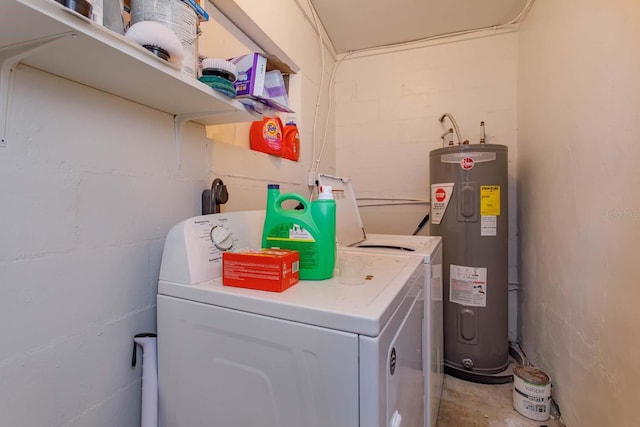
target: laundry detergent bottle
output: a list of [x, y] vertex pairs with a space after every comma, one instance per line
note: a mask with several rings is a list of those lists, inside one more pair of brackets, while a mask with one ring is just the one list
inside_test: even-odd
[[253, 122], [250, 129], [250, 149], [281, 157], [283, 149], [283, 127], [280, 118], [276, 116], [277, 117], [265, 117], [261, 120]]
[[282, 157], [290, 160], [297, 161], [299, 160], [300, 148], [299, 132], [296, 124], [293, 119], [289, 119], [284, 127], [283, 134]]
[[[333, 277], [336, 257], [336, 206], [329, 186], [327, 194], [321, 194], [318, 200], [310, 202], [301, 195], [294, 193], [280, 194], [279, 184], [268, 184], [266, 213], [262, 238], [262, 247], [295, 250], [299, 252], [300, 265], [299, 276], [301, 280], [323, 280]], [[302, 205], [302, 209], [283, 209], [282, 204], [289, 200], [297, 201]]]

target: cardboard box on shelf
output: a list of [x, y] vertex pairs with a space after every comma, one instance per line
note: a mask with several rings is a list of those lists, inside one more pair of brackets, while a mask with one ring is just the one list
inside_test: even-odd
[[274, 57], [253, 52], [248, 54], [228, 59], [235, 64], [237, 69], [237, 79], [234, 85], [237, 93], [238, 100], [250, 108], [262, 113], [267, 107], [282, 112], [293, 112], [288, 105], [287, 89], [282, 74], [291, 74], [291, 69]]
[[263, 94], [266, 71], [266, 67], [267, 61], [266, 57], [258, 53], [253, 53], [229, 59], [229, 61], [235, 64], [237, 69], [237, 79], [235, 83], [236, 92], [238, 97], [247, 95], [260, 96]]

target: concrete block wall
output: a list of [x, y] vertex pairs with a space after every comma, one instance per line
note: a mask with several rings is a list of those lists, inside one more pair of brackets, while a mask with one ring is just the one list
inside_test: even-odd
[[[294, 113], [290, 114], [284, 113], [278, 115], [284, 120], [287, 116], [295, 118], [300, 136], [300, 158], [297, 162], [250, 150], [249, 137], [250, 124], [246, 123], [209, 127], [208, 134], [213, 140], [210, 151], [211, 163], [209, 182], [217, 177], [223, 179], [229, 190], [229, 202], [222, 207], [222, 212], [245, 209], [264, 209], [266, 200], [266, 187], [268, 183], [280, 183], [282, 192], [296, 192], [305, 196], [309, 196], [308, 174], [320, 152], [328, 114], [328, 125], [326, 129], [326, 145], [318, 172], [335, 174], [335, 123], [333, 112], [328, 109], [329, 78], [335, 62], [332, 49], [324, 44], [324, 65], [320, 51], [319, 35], [307, 3], [284, 0], [264, 2], [233, 0], [262, 31], [267, 34], [294, 63], [289, 65], [300, 70], [289, 77], [289, 104]], [[233, 39], [233, 35], [218, 26], [210, 25], [208, 29], [215, 32], [214, 43], [206, 48], [210, 55], [219, 56], [243, 54], [242, 48], [248, 51], [249, 46], [243, 46]], [[316, 116], [316, 103], [321, 92], [319, 107]], [[324, 35], [324, 29], [320, 27], [319, 31]], [[314, 133], [314, 119], [316, 124]]]
[[[177, 164], [172, 116], [22, 65], [15, 72], [8, 117], [9, 129], [7, 146], [0, 149], [0, 335], [0, 425], [13, 427], [50, 426], [134, 427], [140, 423], [141, 367], [131, 368], [132, 337], [139, 332], [155, 332], [157, 283], [165, 236], [173, 224], [201, 212], [201, 193], [215, 175], [224, 177], [232, 197], [223, 210], [263, 209], [266, 182], [281, 182], [284, 191], [306, 192], [306, 177], [313, 157], [308, 147], [299, 164], [208, 139], [204, 127], [190, 122], [184, 126], [180, 169]], [[310, 45], [298, 46], [303, 38], [291, 39], [305, 56], [294, 55], [301, 69], [293, 102], [299, 106], [301, 130], [308, 136], [311, 132], [320, 74], [318, 45], [308, 21], [297, 6], [290, 5]], [[335, 165], [331, 140], [326, 165], [332, 171]]]
[[[429, 152], [442, 146], [439, 136], [452, 125], [446, 119], [444, 125], [437, 120], [445, 111], [454, 115], [463, 138], [478, 144], [480, 136], [480, 120], [486, 123], [487, 142], [506, 145], [509, 149], [509, 195], [510, 243], [509, 279], [517, 283], [516, 185], [517, 131], [516, 117], [518, 40], [516, 32], [502, 33], [483, 33], [481, 37], [457, 39], [428, 43], [400, 50], [348, 56], [340, 65], [336, 77], [336, 166], [338, 175], [352, 178], [356, 197], [361, 198], [360, 205], [385, 203], [371, 199], [387, 198], [410, 199], [426, 202], [429, 198]], [[411, 234], [429, 209], [426, 203], [395, 206], [391, 203], [387, 206], [360, 207], [360, 211], [366, 231], [372, 233]]]
[[202, 126], [186, 125], [181, 170], [177, 166], [171, 116], [22, 65], [15, 71], [11, 105], [8, 114], [9, 129], [7, 146], [0, 150], [0, 193], [2, 197], [0, 220], [0, 351], [0, 424], [6, 426], [139, 426], [141, 367], [131, 368], [132, 336], [140, 332], [155, 332], [155, 299], [160, 261], [166, 233], [174, 223], [198, 213], [200, 193], [208, 168], [207, 145]]
[[520, 31], [520, 42], [518, 106], [519, 140], [518, 176], [521, 232], [522, 342], [529, 357], [552, 377], [553, 395], [568, 426], [635, 426], [639, 424], [637, 383], [640, 379], [638, 356], [640, 343], [635, 337], [640, 318], [637, 302], [640, 298], [637, 245], [640, 241], [640, 188], [638, 137], [640, 133], [640, 53], [638, 49], [640, 8], [637, 2], [624, 0], [563, 1], [537, 0]]

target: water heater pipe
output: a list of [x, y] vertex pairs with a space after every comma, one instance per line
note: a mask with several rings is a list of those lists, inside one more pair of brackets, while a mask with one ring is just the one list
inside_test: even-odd
[[458, 140], [458, 144], [461, 144], [462, 140], [459, 129], [457, 123], [454, 118], [450, 113], [446, 112], [439, 118], [440, 123], [444, 121], [445, 117], [448, 117], [452, 124], [456, 134]]

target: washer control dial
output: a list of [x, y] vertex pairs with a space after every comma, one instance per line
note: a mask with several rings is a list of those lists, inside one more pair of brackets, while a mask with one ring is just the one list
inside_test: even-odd
[[211, 240], [216, 247], [217, 248], [222, 251], [226, 251], [230, 250], [233, 246], [233, 235], [231, 231], [227, 228], [221, 225], [215, 225], [210, 232], [210, 236]]

